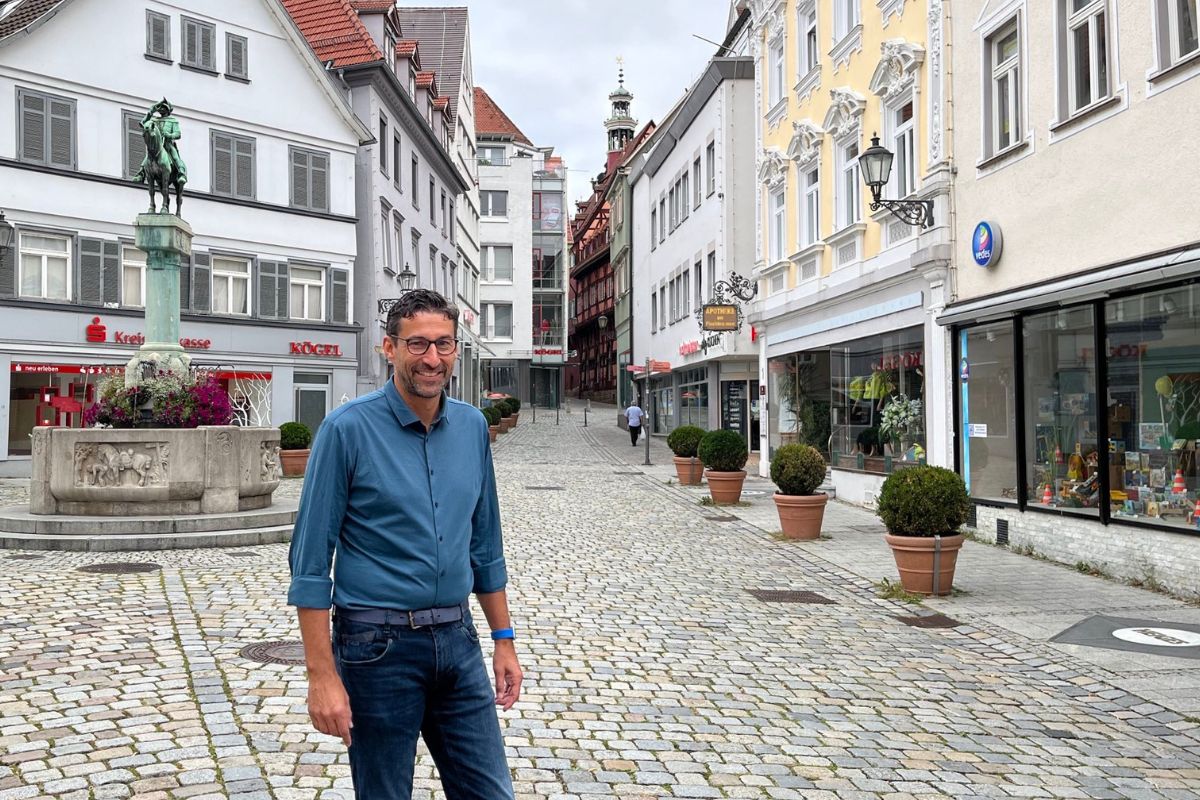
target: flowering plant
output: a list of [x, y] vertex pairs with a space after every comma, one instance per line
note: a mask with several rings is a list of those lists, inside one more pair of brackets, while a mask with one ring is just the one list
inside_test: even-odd
[[[84, 425], [90, 427], [132, 428], [137, 427], [168, 428], [193, 428], [203, 425], [229, 425], [234, 412], [229, 397], [214, 375], [200, 371], [191, 371], [183, 376], [163, 371], [134, 387], [126, 387], [123, 374], [112, 375], [100, 383], [99, 400], [84, 411]], [[149, 408], [149, 420], [143, 420], [142, 408]]]
[[922, 418], [922, 404], [920, 400], [910, 399], [904, 394], [893, 397], [891, 401], [881, 412], [879, 429], [883, 435], [891, 439], [902, 438], [920, 429]]

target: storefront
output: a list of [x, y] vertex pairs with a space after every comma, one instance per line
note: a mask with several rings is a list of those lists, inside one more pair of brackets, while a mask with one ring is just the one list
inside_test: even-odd
[[[120, 374], [144, 339], [144, 318], [140, 315], [110, 309], [102, 313], [7, 305], [0, 321], [0, 400], [0, 423], [7, 434], [0, 441], [0, 475], [19, 476], [29, 475], [30, 433], [36, 426], [82, 426], [83, 411], [95, 400], [98, 383], [111, 374]], [[297, 325], [266, 325], [224, 318], [200, 321], [185, 319], [181, 324], [181, 339], [194, 367], [209, 370], [232, 396], [235, 424], [276, 426], [287, 421], [302, 421], [315, 431], [328, 412], [354, 396], [356, 381], [356, 329], [349, 326], [327, 326], [316, 330]]]

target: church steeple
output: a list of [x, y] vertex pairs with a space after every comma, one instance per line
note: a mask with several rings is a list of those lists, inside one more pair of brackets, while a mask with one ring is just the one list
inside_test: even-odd
[[619, 86], [608, 95], [611, 105], [611, 115], [605, 122], [608, 139], [608, 149], [610, 153], [621, 151], [624, 147], [634, 136], [637, 123], [630, 115], [630, 106], [633, 96], [624, 86], [623, 79], [623, 59], [618, 56], [619, 74]]

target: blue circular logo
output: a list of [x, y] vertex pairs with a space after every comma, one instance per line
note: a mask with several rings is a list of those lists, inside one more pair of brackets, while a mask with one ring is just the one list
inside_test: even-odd
[[985, 221], [981, 221], [976, 225], [971, 241], [971, 247], [973, 259], [977, 265], [987, 268], [996, 264], [1000, 257], [1002, 248], [1002, 239], [998, 225]]

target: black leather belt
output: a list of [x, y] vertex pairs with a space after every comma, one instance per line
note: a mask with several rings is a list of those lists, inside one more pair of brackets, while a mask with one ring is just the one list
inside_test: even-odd
[[335, 613], [338, 618], [348, 621], [376, 624], [395, 625], [417, 628], [459, 621], [466, 615], [469, 603], [465, 600], [458, 605], [409, 611], [390, 609], [373, 609], [353, 610], [337, 608]]

